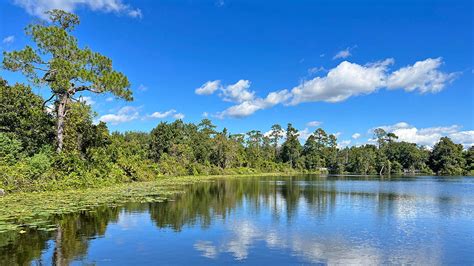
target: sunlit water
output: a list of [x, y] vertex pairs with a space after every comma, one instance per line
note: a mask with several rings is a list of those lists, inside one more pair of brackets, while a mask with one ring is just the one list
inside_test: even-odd
[[48, 265], [52, 264], [143, 265], [170, 264], [232, 264], [247, 263], [259, 265], [296, 264], [419, 264], [427, 265], [450, 264], [474, 265], [474, 177], [441, 178], [437, 177], [397, 178], [385, 179], [361, 177], [324, 177], [304, 176], [297, 177], [240, 178], [195, 185], [173, 202], [148, 204], [131, 203], [121, 208], [101, 208], [91, 213], [82, 213], [68, 216], [61, 221], [61, 230], [53, 233], [32, 233], [0, 242], [0, 261], [2, 265], [29, 264]]

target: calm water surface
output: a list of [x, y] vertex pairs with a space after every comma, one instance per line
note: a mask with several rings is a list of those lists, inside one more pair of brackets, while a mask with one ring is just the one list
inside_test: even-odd
[[207, 264], [234, 264], [247, 263], [259, 265], [296, 264], [421, 264], [426, 265], [449, 264], [474, 265], [474, 178], [464, 177], [443, 178], [435, 177], [397, 178], [385, 179], [361, 177], [325, 177], [303, 176], [293, 177], [242, 178], [195, 185], [173, 202], [148, 204], [131, 203], [119, 208], [100, 208], [93, 212], [70, 215], [61, 220], [61, 230], [57, 233], [31, 233], [9, 239], [0, 235], [0, 265], [29, 264], [38, 265], [63, 264], [81, 265], [86, 264], [106, 265]]

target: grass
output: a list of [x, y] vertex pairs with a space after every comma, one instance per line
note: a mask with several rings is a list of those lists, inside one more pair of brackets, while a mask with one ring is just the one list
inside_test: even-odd
[[0, 233], [16, 231], [23, 234], [27, 230], [34, 229], [44, 231], [53, 231], [57, 228], [54, 219], [62, 215], [82, 211], [89, 211], [100, 206], [120, 206], [127, 202], [160, 202], [173, 199], [177, 194], [185, 192], [185, 186], [200, 182], [209, 182], [217, 178], [232, 178], [246, 176], [263, 176], [276, 175], [278, 174], [265, 174], [238, 175], [228, 176], [195, 176], [173, 177], [163, 177], [151, 182], [144, 182], [128, 183], [101, 188], [75, 190], [40, 192], [28, 192], [14, 193], [0, 198]]

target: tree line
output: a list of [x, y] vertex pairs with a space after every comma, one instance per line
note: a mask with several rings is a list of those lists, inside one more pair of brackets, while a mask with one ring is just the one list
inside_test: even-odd
[[[179, 121], [159, 123], [151, 132], [116, 132], [110, 133], [105, 123], [93, 124], [94, 113], [91, 107], [75, 97], [86, 91], [93, 94], [109, 93], [126, 100], [133, 100], [129, 81], [125, 75], [113, 69], [112, 60], [87, 48], [80, 48], [76, 39], [71, 33], [79, 23], [78, 16], [59, 10], [48, 11], [50, 23], [35, 23], [28, 26], [25, 33], [33, 39], [35, 47], [27, 46], [21, 50], [3, 53], [2, 67], [7, 70], [21, 72], [30, 84], [11, 84], [0, 77], [0, 158], [1, 186], [8, 190], [34, 190], [97, 186], [120, 182], [150, 180], [160, 175], [189, 175], [234, 174], [262, 172], [285, 172], [290, 171], [343, 174], [347, 173], [388, 175], [408, 172], [447, 175], [461, 175], [473, 172], [474, 147], [467, 150], [446, 137], [440, 139], [431, 151], [412, 143], [397, 141], [397, 136], [382, 129], [374, 130], [377, 145], [368, 144], [357, 147], [338, 148], [336, 136], [319, 128], [301, 145], [298, 130], [289, 124], [284, 128], [277, 124], [272, 126], [268, 134], [255, 130], [242, 134], [231, 134], [226, 129], [218, 130], [208, 118], [196, 124]], [[30, 85], [50, 88], [50, 96], [46, 99], [32, 92]]]

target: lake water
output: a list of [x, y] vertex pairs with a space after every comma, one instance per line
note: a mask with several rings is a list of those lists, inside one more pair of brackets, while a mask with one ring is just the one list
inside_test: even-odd
[[429, 265], [448, 264], [474, 265], [474, 177], [422, 177], [410, 178], [330, 177], [300, 176], [292, 177], [239, 178], [189, 186], [186, 193], [172, 202], [147, 204], [131, 203], [119, 208], [100, 208], [93, 212], [86, 212], [66, 216], [60, 223], [62, 229], [58, 232], [29, 233], [9, 240], [2, 239], [0, 250], [0, 265], [28, 264], [38, 265], [63, 264], [130, 265], [183, 264], [187, 265], [232, 264], [250, 263], [255, 265], [322, 264], [417, 264]]

